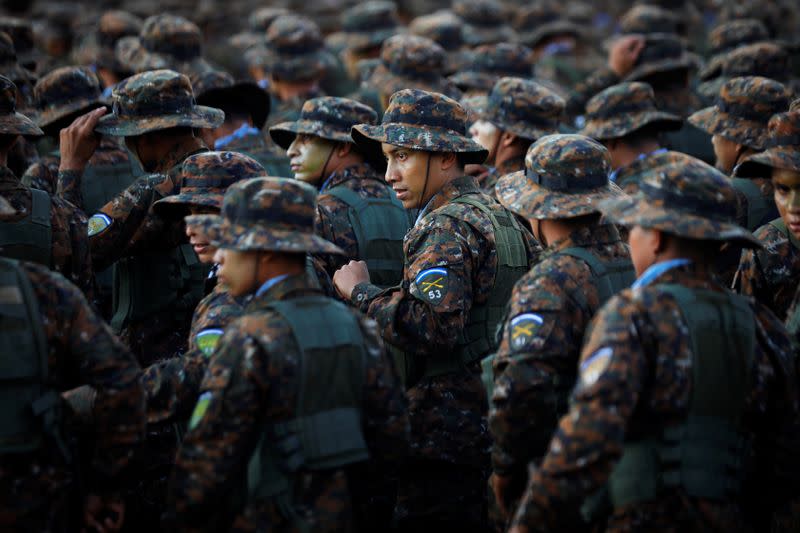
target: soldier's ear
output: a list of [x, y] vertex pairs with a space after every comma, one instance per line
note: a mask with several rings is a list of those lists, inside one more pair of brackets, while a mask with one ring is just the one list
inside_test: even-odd
[[457, 165], [458, 161], [457, 154], [452, 152], [444, 153], [437, 154], [441, 156], [441, 170], [445, 171], [449, 170], [456, 165]]
[[515, 143], [519, 137], [513, 133], [506, 131], [501, 132], [500, 144], [505, 147], [509, 147]]
[[336, 151], [338, 158], [343, 158], [350, 154], [354, 146], [352, 143], [344, 142], [339, 142]]

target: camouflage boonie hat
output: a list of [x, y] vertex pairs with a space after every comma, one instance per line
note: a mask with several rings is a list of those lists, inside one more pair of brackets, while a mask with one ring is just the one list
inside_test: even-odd
[[601, 211], [612, 222], [626, 227], [639, 226], [649, 229], [654, 229], [688, 239], [723, 241], [739, 241], [744, 247], [761, 247], [758, 241], [748, 230], [736, 224], [737, 194], [726, 176], [706, 163], [683, 153], [671, 151], [654, 155], [652, 168], [642, 177], [637, 194], [606, 201], [600, 204]]
[[488, 95], [480, 94], [474, 94], [472, 95], [463, 97], [459, 102], [467, 111], [467, 121], [468, 127], [475, 122], [481, 119], [488, 107]]
[[410, 33], [431, 39], [442, 47], [445, 52], [445, 74], [454, 73], [466, 67], [471, 59], [471, 54], [462, 48], [464, 43], [462, 36], [462, 21], [450, 11], [440, 11], [432, 14], [415, 17], [409, 26]]
[[624, 13], [619, 22], [619, 33], [624, 35], [635, 34], [645, 35], [655, 33], [666, 33], [681, 34], [682, 26], [678, 16], [674, 13], [659, 6], [644, 4], [637, 4]]
[[184, 72], [196, 72], [210, 68], [202, 57], [202, 33], [197, 25], [182, 17], [164, 13], [149, 17], [144, 21], [139, 37], [124, 37], [125, 44], [121, 48], [118, 40], [117, 59], [133, 72], [168, 68]]
[[0, 16], [0, 32], [8, 34], [12, 42], [20, 65], [31, 72], [35, 71], [39, 54], [35, 48], [35, 44], [33, 28], [30, 21], [16, 17]]
[[276, 18], [266, 31], [266, 53], [263, 58], [264, 67], [272, 74], [282, 79], [290, 81], [309, 79], [315, 79], [323, 76], [327, 68], [323, 40], [318, 25], [308, 18], [295, 15], [286, 15]]
[[190, 76], [190, 80], [197, 104], [213, 108], [225, 108], [226, 104], [234, 103], [246, 109], [252, 118], [253, 125], [257, 130], [263, 128], [270, 113], [271, 103], [269, 94], [256, 83], [246, 81], [236, 82], [232, 76], [226, 72], [219, 70], [210, 70]]
[[35, 80], [35, 75], [31, 72], [21, 66], [18, 62], [17, 54], [11, 37], [4, 32], [0, 32], [0, 74], [10, 79], [16, 84], [29, 86], [33, 84]]
[[497, 82], [501, 77], [531, 78], [533, 74], [534, 60], [534, 55], [532, 50], [524, 45], [508, 43], [500, 43], [496, 44], [483, 45], [474, 49], [471, 62], [461, 71], [449, 77], [452, 82], [462, 90], [476, 90], [489, 93]]
[[95, 129], [100, 133], [115, 136], [135, 136], [154, 131], [176, 127], [217, 128], [224, 122], [224, 113], [218, 109], [197, 105], [192, 90], [191, 83], [185, 75], [169, 70], [157, 70], [146, 72], [129, 77], [115, 87], [112, 93], [112, 113], [101, 117]]
[[767, 125], [769, 117], [788, 109], [791, 93], [780, 83], [770, 79], [761, 77], [737, 77], [726, 82], [722, 88], [715, 105], [692, 114], [688, 119], [691, 124], [713, 135], [719, 135], [736, 143], [758, 150], [764, 149], [767, 141]]
[[242, 251], [270, 251], [292, 253], [315, 253], [345, 255], [339, 247], [315, 234], [314, 229], [317, 191], [311, 186], [298, 180], [268, 177], [240, 181], [230, 187], [225, 194], [221, 213], [222, 219], [217, 237], [211, 244], [220, 248]]
[[515, 32], [506, 22], [507, 18], [503, 6], [495, 0], [455, 0], [452, 5], [452, 11], [463, 21], [462, 32], [462, 40], [468, 45], [473, 47], [478, 45], [514, 41], [516, 37]]
[[482, 164], [488, 155], [487, 150], [467, 136], [467, 110], [456, 101], [442, 94], [429, 92], [417, 89], [405, 89], [392, 94], [380, 125], [361, 124], [353, 127], [351, 135], [355, 143], [361, 147], [366, 154], [382, 154], [381, 143], [385, 143], [421, 151], [453, 153], [461, 154], [465, 163]]
[[392, 94], [403, 89], [412, 88], [442, 93], [453, 98], [459, 98], [461, 94], [454, 84], [445, 78], [442, 74], [444, 70], [444, 50], [432, 40], [420, 36], [403, 34], [393, 36], [383, 43], [380, 56], [381, 62], [375, 69], [370, 77], [369, 84], [384, 94]]
[[117, 10], [104, 12], [99, 21], [96, 38], [97, 47], [95, 61], [99, 66], [115, 70], [126, 70], [117, 58], [115, 50], [116, 44], [122, 37], [136, 37], [140, 34], [143, 23], [139, 17], [125, 11]]
[[266, 171], [257, 161], [241, 153], [226, 151], [212, 151], [195, 154], [185, 159], [181, 165], [180, 174], [181, 184], [178, 194], [168, 196], [154, 203], [154, 212], [160, 216], [179, 217], [184, 216], [190, 207], [206, 207], [221, 209], [225, 191], [232, 185], [241, 180], [266, 176]]
[[632, 71], [625, 77], [624, 81], [642, 81], [651, 75], [685, 69], [690, 70], [698, 66], [697, 58], [686, 50], [685, 46], [680, 37], [674, 34], [651, 34], [645, 36], [645, 45], [636, 60]]
[[375, 125], [377, 121], [377, 113], [371, 108], [352, 99], [336, 97], [318, 97], [306, 101], [303, 105], [298, 120], [280, 123], [270, 128], [269, 133], [273, 141], [284, 150], [288, 149], [298, 134], [306, 134], [337, 142], [353, 143], [353, 139], [350, 134], [352, 127], [359, 124]]
[[557, 132], [559, 122], [564, 111], [566, 103], [559, 95], [535, 82], [519, 78], [504, 77], [497, 82], [488, 97], [487, 106], [482, 118], [494, 124], [500, 129], [529, 140], [534, 141], [539, 138]]
[[357, 50], [378, 47], [386, 40], [404, 29], [400, 25], [396, 5], [391, 1], [371, 0], [351, 7], [344, 12], [341, 17], [342, 30], [345, 48]]
[[495, 191], [500, 203], [513, 212], [527, 219], [555, 219], [572, 218], [599, 212], [597, 204], [601, 201], [620, 194], [620, 190], [608, 181], [611, 170], [611, 158], [607, 149], [595, 140], [577, 134], [555, 134], [543, 137], [530, 146], [525, 157], [526, 170], [506, 174], [498, 180]]
[[658, 109], [652, 86], [642, 82], [625, 82], [608, 88], [592, 97], [586, 105], [585, 124], [580, 133], [598, 140], [614, 139], [623, 137], [649, 125], [657, 125], [658, 129], [664, 131], [673, 131], [682, 128], [683, 120], [676, 115]]
[[0, 134], [16, 134], [26, 136], [39, 136], [44, 135], [42, 131], [31, 119], [16, 111], [16, 95], [17, 91], [16, 87], [12, 81], [4, 76], [0, 76]]
[[724, 55], [721, 61], [721, 72], [718, 78], [697, 85], [697, 92], [706, 98], [713, 99], [718, 96], [723, 85], [731, 78], [745, 76], [760, 76], [776, 80], [781, 82], [786, 81], [787, 74], [790, 70], [790, 57], [788, 51], [783, 47], [773, 42], [761, 42], [738, 47]]
[[708, 40], [709, 44], [709, 58], [706, 64], [698, 73], [698, 78], [704, 81], [714, 78], [720, 74], [725, 57], [727, 53], [740, 46], [769, 40], [769, 34], [767, 28], [761, 21], [754, 19], [743, 19], [723, 23], [714, 28], [709, 34]]
[[553, 2], [538, 2], [520, 10], [515, 18], [515, 24], [518, 34], [518, 41], [529, 47], [534, 48], [543, 40], [559, 35], [571, 35], [577, 38], [583, 36], [584, 30], [581, 26], [566, 18], [561, 7]]
[[764, 151], [747, 157], [738, 165], [735, 171], [735, 177], [762, 177], [769, 175], [764, 167], [783, 169], [800, 172], [800, 108], [774, 115], [768, 122], [768, 134]]
[[261, 33], [266, 31], [274, 20], [281, 16], [292, 14], [287, 8], [268, 6], [255, 10], [248, 18], [248, 26], [251, 33]]
[[52, 71], [38, 81], [34, 87], [34, 97], [36, 109], [35, 119], [40, 128], [44, 129], [72, 115], [79, 114], [100, 106], [102, 90], [98, 77], [88, 67], [63, 67]]

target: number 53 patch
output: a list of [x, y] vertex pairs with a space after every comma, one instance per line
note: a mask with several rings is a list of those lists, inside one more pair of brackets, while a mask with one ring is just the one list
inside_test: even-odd
[[422, 299], [432, 304], [439, 304], [448, 292], [448, 271], [443, 268], [431, 268], [420, 272], [416, 277], [414, 283], [419, 293], [418, 296]]

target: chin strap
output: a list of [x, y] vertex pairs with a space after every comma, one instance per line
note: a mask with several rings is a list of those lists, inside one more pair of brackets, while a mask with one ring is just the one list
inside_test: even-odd
[[322, 171], [320, 175], [320, 188], [327, 178], [326, 171], [328, 165], [332, 157], [334, 151], [338, 145], [336, 142], [332, 147], [326, 160], [323, 166]]
[[428, 152], [427, 157], [426, 169], [425, 180], [423, 188], [422, 193], [419, 200], [417, 209], [418, 213], [422, 210], [423, 206], [422, 205], [425, 195], [427, 188], [429, 178], [429, 174], [431, 158], [431, 152]]

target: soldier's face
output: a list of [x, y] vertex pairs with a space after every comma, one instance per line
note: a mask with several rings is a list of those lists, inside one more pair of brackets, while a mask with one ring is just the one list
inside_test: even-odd
[[437, 171], [440, 161], [440, 156], [432, 153], [404, 148], [384, 143], [382, 149], [387, 162], [385, 179], [395, 192], [397, 197], [406, 209], [415, 209], [423, 207], [428, 200], [439, 190], [442, 184]]
[[726, 174], [731, 174], [736, 163], [737, 158], [739, 154], [738, 144], [717, 134], [712, 137], [712, 143], [716, 159], [716, 168]]
[[478, 120], [472, 124], [469, 130], [471, 138], [490, 152], [485, 162], [490, 163], [494, 161], [496, 156], [496, 150], [501, 132], [493, 123], [483, 120]]
[[773, 169], [772, 174], [772, 181], [774, 188], [774, 198], [781, 217], [788, 228], [796, 238], [800, 239], [800, 172], [782, 169]]
[[214, 260], [219, 266], [217, 274], [219, 282], [224, 284], [231, 295], [237, 297], [253, 293], [257, 290], [258, 278], [258, 254], [253, 252], [244, 252], [228, 249], [218, 249], [214, 256]]
[[631, 253], [631, 258], [638, 277], [657, 261], [656, 252], [658, 245], [656, 232], [652, 230], [643, 228], [637, 225], [630, 229], [628, 240]]
[[205, 264], [213, 264], [217, 248], [210, 244], [208, 237], [203, 232], [201, 227], [193, 225], [187, 224], [185, 231], [193, 248], [200, 261]]
[[327, 177], [322, 175], [329, 171], [325, 168], [335, 147], [335, 143], [314, 136], [299, 134], [286, 151], [290, 161], [291, 169], [294, 174], [295, 179], [315, 185]]

